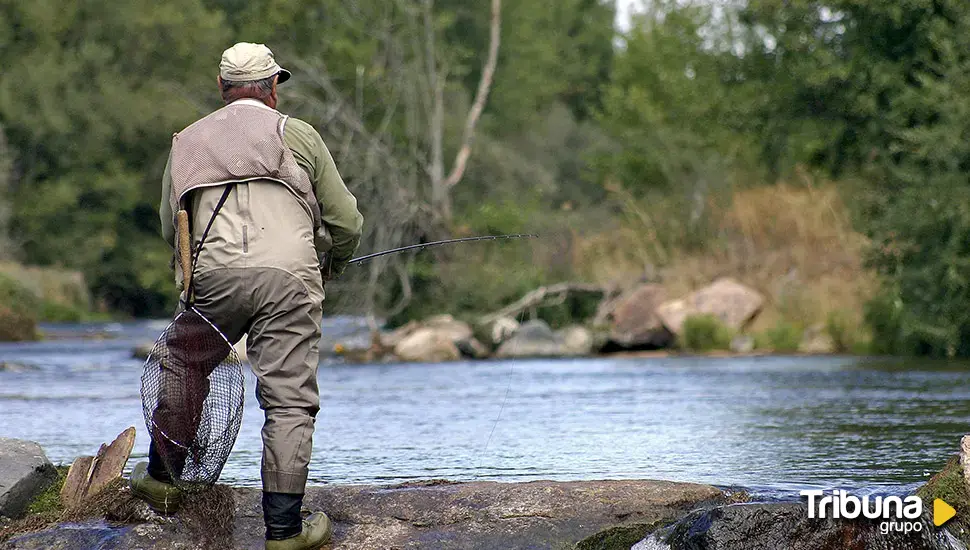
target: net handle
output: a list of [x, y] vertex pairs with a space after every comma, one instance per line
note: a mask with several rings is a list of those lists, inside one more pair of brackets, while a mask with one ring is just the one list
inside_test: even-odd
[[179, 263], [183, 276], [183, 288], [189, 288], [191, 281], [191, 248], [188, 212], [184, 209], [178, 211], [176, 215], [177, 239], [177, 246]]

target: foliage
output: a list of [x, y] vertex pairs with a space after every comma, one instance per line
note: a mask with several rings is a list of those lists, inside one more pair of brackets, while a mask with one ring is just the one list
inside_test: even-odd
[[37, 297], [14, 279], [0, 273], [0, 341], [12, 341], [35, 340], [38, 336], [36, 327], [37, 319], [37, 312], [39, 305]]
[[47, 487], [44, 491], [37, 495], [29, 505], [27, 509], [27, 514], [52, 514], [61, 512], [63, 509], [60, 498], [60, 492], [66, 479], [70, 466], [64, 465], [55, 466], [57, 476], [53, 483]]
[[931, 503], [937, 498], [942, 499], [956, 510], [957, 514], [955, 518], [949, 522], [947, 527], [949, 532], [956, 535], [964, 544], [970, 543], [970, 499], [959, 455], [953, 455], [938, 473], [932, 476], [927, 483], [916, 490], [915, 494], [923, 499], [923, 503]]
[[761, 350], [769, 350], [775, 352], [793, 352], [798, 351], [803, 335], [803, 331], [801, 327], [793, 323], [786, 321], [780, 321], [778, 324], [763, 331], [755, 335], [755, 348]]
[[853, 318], [853, 314], [845, 310], [836, 310], [829, 313], [826, 319], [825, 326], [825, 332], [832, 340], [834, 347], [834, 351], [841, 353], [850, 352], [854, 353], [868, 348], [868, 343], [861, 333], [861, 329]]
[[694, 351], [701, 351], [724, 350], [729, 349], [733, 335], [731, 329], [724, 325], [717, 317], [708, 314], [688, 316], [685, 320], [680, 338], [680, 344], [683, 349]]
[[[970, 4], [959, 0], [915, 0], [894, 3], [847, 0], [652, 1], [623, 34], [614, 29], [615, 3], [604, 0], [525, 0], [504, 3], [499, 64], [465, 177], [450, 193], [455, 216], [446, 228], [433, 221], [434, 154], [450, 159], [456, 154], [489, 41], [489, 11], [480, 3], [361, 0], [175, 0], [167, 3], [48, 0], [35, 3], [0, 0], [0, 258], [82, 271], [93, 296], [84, 304], [58, 300], [35, 306], [44, 319], [74, 319], [90, 305], [134, 315], [169, 314], [175, 299], [168, 246], [158, 238], [158, 182], [172, 134], [219, 104], [213, 82], [220, 50], [237, 40], [266, 42], [296, 77], [281, 92], [281, 109], [317, 126], [365, 213], [364, 252], [435, 239], [441, 234], [540, 232], [542, 243], [458, 248], [378, 261], [335, 281], [329, 312], [371, 312], [400, 320], [446, 311], [465, 316], [496, 309], [538, 284], [586, 278], [621, 285], [642, 276], [680, 290], [732, 273], [768, 294], [766, 345], [790, 349], [796, 326], [824, 322], [839, 349], [854, 349], [870, 331], [875, 352], [970, 356], [970, 183], [970, 97]], [[873, 280], [859, 261], [865, 250], [868, 268], [878, 273], [880, 286], [858, 327], [856, 304], [872, 295]], [[558, 323], [584, 313], [585, 305], [567, 304], [538, 314]]]

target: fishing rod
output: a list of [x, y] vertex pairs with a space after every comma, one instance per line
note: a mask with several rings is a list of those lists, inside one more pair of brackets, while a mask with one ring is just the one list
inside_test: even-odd
[[430, 247], [451, 244], [477, 241], [515, 239], [524, 238], [538, 238], [537, 234], [512, 234], [508, 235], [490, 235], [450, 239], [418, 244], [410, 245], [370, 254], [352, 259], [347, 263], [360, 265], [365, 262], [378, 257], [411, 250], [419, 250]]

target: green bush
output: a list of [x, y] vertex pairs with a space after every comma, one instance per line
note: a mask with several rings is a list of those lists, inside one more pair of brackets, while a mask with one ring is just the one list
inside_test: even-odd
[[685, 319], [681, 339], [681, 348], [692, 351], [705, 351], [729, 349], [733, 334], [730, 328], [726, 326], [716, 317], [710, 314], [689, 316]]
[[40, 320], [45, 322], [76, 323], [83, 321], [85, 317], [85, 313], [81, 309], [64, 304], [47, 300], [44, 300], [41, 306], [40, 313]]
[[38, 337], [36, 325], [39, 306], [39, 301], [36, 296], [13, 279], [4, 275], [0, 275], [0, 341], [15, 341], [34, 340]]
[[860, 333], [860, 327], [853, 319], [850, 313], [843, 310], [830, 312], [826, 320], [825, 328], [826, 332], [832, 341], [836, 352], [855, 352], [861, 349], [865, 349], [865, 340]]
[[801, 342], [803, 334], [802, 328], [795, 324], [785, 321], [781, 321], [774, 327], [768, 329], [760, 333], [755, 336], [755, 345], [757, 349], [768, 350], [776, 352], [793, 352], [797, 351]]

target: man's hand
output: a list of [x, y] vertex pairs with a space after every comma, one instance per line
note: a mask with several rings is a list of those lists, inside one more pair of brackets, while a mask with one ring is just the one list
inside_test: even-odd
[[332, 265], [332, 256], [328, 253], [324, 253], [321, 258], [320, 269], [322, 280], [325, 283], [331, 280], [333, 276]]

